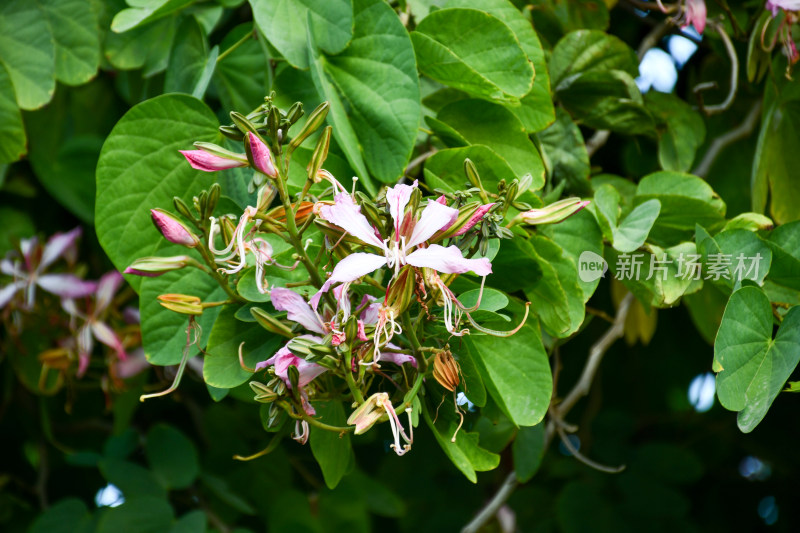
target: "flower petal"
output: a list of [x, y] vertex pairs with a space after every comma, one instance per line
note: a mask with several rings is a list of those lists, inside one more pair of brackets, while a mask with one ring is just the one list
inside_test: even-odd
[[334, 205], [325, 205], [321, 207], [320, 212], [321, 218], [340, 227], [365, 243], [373, 245], [383, 249], [385, 244], [376, 236], [374, 231], [366, 218], [360, 211], [360, 207], [355, 204], [351, 196], [347, 193], [340, 193], [336, 195]]
[[105, 323], [92, 321], [91, 324], [91, 330], [97, 340], [115, 350], [119, 359], [124, 360], [128, 358], [120, 339], [110, 326]]
[[438, 231], [446, 228], [453, 224], [459, 215], [459, 210], [443, 205], [436, 201], [429, 201], [416, 224], [409, 240], [405, 245], [409, 248], [425, 242]]
[[0, 309], [3, 309], [11, 300], [18, 291], [27, 284], [23, 281], [17, 281], [11, 283], [0, 289]]
[[66, 298], [79, 298], [87, 296], [91, 294], [96, 290], [97, 286], [96, 282], [85, 281], [71, 274], [48, 274], [38, 278], [37, 283], [41, 288], [55, 295]]
[[276, 287], [270, 291], [270, 296], [272, 303], [276, 310], [281, 311], [286, 311], [288, 319], [303, 326], [307, 330], [325, 335], [324, 326], [320, 319], [301, 295], [289, 289]]
[[454, 233], [454, 236], [459, 236], [464, 234], [477, 224], [485, 215], [496, 203], [490, 203], [479, 206], [463, 227]]
[[386, 362], [390, 362], [400, 366], [405, 363], [409, 363], [416, 368], [417, 366], [417, 360], [411, 355], [390, 351], [393, 349], [399, 349], [399, 347], [391, 343], [387, 343], [385, 347], [386, 351], [381, 351], [380, 359], [381, 363]]
[[65, 233], [58, 233], [54, 235], [49, 239], [44, 248], [38, 270], [39, 271], [43, 270], [61, 256], [71, 246], [73, 246], [82, 233], [81, 226]]
[[448, 273], [463, 273], [471, 271], [480, 276], [484, 276], [491, 273], [491, 263], [487, 258], [469, 259], [463, 257], [462, 253], [457, 246], [453, 245], [446, 248], [442, 246], [433, 244], [426, 248], [417, 250], [410, 254], [406, 258], [406, 262], [413, 266], [431, 268], [439, 272]]
[[391, 217], [394, 221], [395, 232], [399, 233], [399, 227], [402, 221], [404, 211], [407, 204], [413, 191], [417, 186], [417, 180], [411, 185], [399, 184], [387, 190], [386, 195], [386, 200], [389, 207]]
[[96, 300], [95, 315], [97, 315], [105, 310], [118, 290], [124, 279], [122, 275], [116, 271], [110, 271], [101, 277], [97, 285]]
[[365, 253], [353, 253], [340, 261], [336, 266], [330, 278], [327, 280], [318, 293], [313, 296], [311, 300], [311, 305], [316, 308], [322, 294], [328, 291], [333, 284], [339, 282], [351, 282], [378, 269], [386, 264], [386, 258], [375, 254]]
[[251, 132], [247, 132], [245, 136], [245, 144], [248, 154], [252, 160], [251, 163], [255, 169], [264, 174], [273, 178], [277, 176], [277, 171], [274, 165], [273, 158], [269, 147]]

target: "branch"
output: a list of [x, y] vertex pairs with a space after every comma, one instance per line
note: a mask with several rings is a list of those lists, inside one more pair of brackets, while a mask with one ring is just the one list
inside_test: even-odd
[[722, 39], [731, 62], [731, 75], [729, 92], [725, 100], [720, 104], [709, 106], [704, 106], [699, 92], [714, 87], [715, 83], [702, 83], [695, 87], [694, 91], [700, 100], [699, 104], [700, 110], [708, 116], [722, 112], [728, 109], [733, 103], [738, 87], [738, 82], [739, 64], [738, 57], [732, 42], [720, 23], [716, 21], [708, 21], [708, 26], [714, 28]]
[[[629, 292], [623, 299], [617, 312], [617, 316], [608, 331], [591, 347], [589, 356], [580, 379], [567, 396], [565, 400], [550, 410], [552, 414], [551, 419], [548, 423], [545, 438], [544, 449], [548, 448], [555, 432], [563, 433], [565, 425], [563, 418], [579, 399], [588, 392], [599, 365], [605, 353], [615, 341], [623, 335], [626, 318], [634, 296]], [[460, 533], [475, 533], [493, 517], [510, 496], [519, 484], [514, 470], [506, 478], [492, 499], [484, 505], [475, 517], [462, 529]], [[620, 471], [596, 463], [574, 451], [572, 455], [589, 465], [598, 469], [613, 472]], [[570, 449], [571, 444], [564, 443]]]
[[641, 61], [648, 50], [656, 46], [662, 37], [663, 37], [670, 31], [674, 24], [674, 22], [671, 18], [667, 18], [652, 29], [644, 38], [641, 42], [637, 52], [638, 59]]
[[563, 427], [557, 427], [556, 430], [563, 444], [576, 459], [590, 467], [602, 472], [609, 473], [619, 473], [625, 470], [625, 464], [618, 467], [609, 467], [596, 462], [583, 455], [572, 443], [566, 434]]
[[586, 149], [589, 157], [591, 158], [599, 148], [603, 146], [609, 138], [610, 134], [610, 130], [597, 130], [593, 135], [586, 143]]
[[748, 137], [756, 127], [761, 110], [762, 103], [759, 100], [752, 108], [743, 122], [736, 128], [714, 139], [701, 161], [691, 173], [705, 178], [714, 162], [721, 152], [724, 149], [729, 145], [740, 140]]

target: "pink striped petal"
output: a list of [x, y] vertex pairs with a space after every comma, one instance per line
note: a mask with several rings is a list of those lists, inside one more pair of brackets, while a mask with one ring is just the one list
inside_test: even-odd
[[316, 308], [322, 294], [328, 291], [333, 284], [339, 282], [351, 282], [378, 269], [386, 264], [386, 258], [375, 254], [365, 253], [353, 253], [340, 261], [336, 266], [331, 276], [324, 284], [318, 293], [313, 296], [311, 300], [311, 305]]
[[376, 236], [373, 229], [364, 215], [360, 213], [360, 207], [355, 204], [351, 196], [347, 193], [343, 192], [336, 195], [334, 205], [331, 206], [327, 205], [321, 207], [320, 212], [321, 218], [340, 227], [365, 243], [373, 245], [383, 249], [385, 244]]
[[496, 203], [491, 203], [480, 206], [476, 210], [464, 226], [457, 231], [454, 235], [459, 236], [464, 234], [477, 224], [485, 215]]
[[69, 247], [73, 246], [82, 233], [81, 227], [77, 227], [69, 232], [55, 234], [49, 239], [44, 248], [41, 261], [38, 268], [39, 272], [43, 270], [66, 252]]
[[37, 284], [44, 290], [61, 297], [66, 298], [79, 298], [87, 296], [95, 292], [97, 285], [95, 282], [85, 281], [71, 274], [48, 274], [42, 276], [37, 279]]
[[399, 233], [399, 227], [402, 221], [404, 211], [407, 204], [413, 191], [417, 186], [417, 180], [411, 185], [399, 184], [387, 190], [386, 195], [386, 200], [389, 207], [391, 217], [394, 221], [395, 232]]
[[102, 322], [91, 322], [91, 326], [92, 332], [97, 340], [113, 349], [116, 352], [119, 359], [122, 360], [128, 359], [121, 341], [115, 332], [106, 324]]
[[413, 266], [431, 268], [439, 272], [446, 273], [455, 273], [459, 274], [471, 271], [480, 276], [484, 276], [491, 273], [491, 263], [487, 258], [469, 259], [463, 257], [462, 253], [457, 246], [453, 245], [446, 248], [442, 246], [433, 244], [426, 248], [417, 250], [410, 254], [406, 258], [406, 262]]
[[458, 218], [459, 210], [441, 204], [435, 201], [429, 201], [416, 224], [409, 240], [405, 245], [409, 248], [420, 244], [426, 241], [438, 231], [450, 226]]
[[97, 284], [96, 300], [95, 315], [102, 313], [108, 306], [124, 280], [123, 276], [118, 271], [110, 271], [101, 277]]
[[274, 165], [272, 154], [268, 146], [257, 136], [250, 132], [247, 132], [245, 138], [246, 143], [252, 158], [255, 169], [268, 176], [273, 177], [277, 177], [277, 171]]
[[286, 311], [288, 319], [303, 326], [307, 330], [322, 334], [326, 333], [323, 323], [303, 297], [290, 289], [275, 287], [270, 292], [270, 296], [272, 303], [276, 310], [281, 311]]

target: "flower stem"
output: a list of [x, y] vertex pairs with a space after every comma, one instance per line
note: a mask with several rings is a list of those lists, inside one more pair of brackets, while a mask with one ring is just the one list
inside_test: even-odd
[[232, 45], [218, 56], [215, 62], [219, 63], [220, 62], [250, 39], [255, 38], [252, 30], [246, 33], [241, 39]]

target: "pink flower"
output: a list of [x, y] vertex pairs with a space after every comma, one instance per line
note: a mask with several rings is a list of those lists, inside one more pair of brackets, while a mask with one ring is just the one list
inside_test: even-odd
[[173, 215], [162, 209], [151, 209], [151, 216], [154, 223], [165, 238], [170, 242], [183, 245], [192, 248], [196, 247], [200, 242], [197, 236], [194, 235], [184, 223], [180, 221]]
[[271, 152], [266, 144], [263, 143], [257, 136], [248, 131], [245, 136], [245, 146], [249, 161], [253, 168], [266, 175], [273, 178], [277, 176], [277, 170], [274, 165], [274, 161]]
[[211, 172], [246, 166], [248, 165], [246, 160], [228, 158], [209, 153], [203, 150], [180, 150], [191, 166], [195, 169], [208, 172]]
[[800, 0], [767, 0], [765, 8], [772, 11], [773, 17], [777, 16], [779, 8], [785, 11], [800, 11]]
[[685, 21], [682, 27], [682, 29], [692, 25], [698, 33], [702, 34], [706, 25], [706, 16], [707, 18], [706, 6], [704, 0], [687, 0], [685, 15]]
[[391, 237], [381, 240], [349, 193], [342, 191], [336, 195], [334, 205], [321, 206], [320, 217], [329, 222], [338, 226], [366, 244], [380, 251], [381, 255], [363, 252], [350, 254], [337, 264], [332, 274], [312, 300], [312, 305], [316, 306], [322, 294], [335, 283], [349, 283], [384, 266], [394, 269], [395, 276], [404, 265], [430, 268], [440, 272], [461, 274], [471, 271], [480, 276], [491, 274], [491, 264], [488, 259], [466, 259], [455, 244], [448, 247], [432, 244], [425, 247], [426, 241], [439, 231], [450, 226], [458, 217], [458, 210], [443, 205], [437, 201], [430, 201], [417, 219], [413, 214], [403, 215], [416, 182], [411, 186], [399, 184], [387, 191], [386, 198], [394, 225], [394, 232]]
[[36, 286], [62, 298], [81, 298], [93, 293], [97, 285], [93, 282], [85, 281], [72, 274], [47, 274], [43, 272], [59, 258], [66, 256], [74, 250], [75, 243], [81, 234], [81, 227], [66, 233], [58, 233], [52, 236], [44, 246], [40, 246], [37, 237], [21, 240], [20, 245], [21, 254], [17, 253], [15, 258], [13, 252], [0, 262], [0, 272], [13, 277], [13, 281], [0, 290], [0, 309], [4, 308], [20, 290], [25, 292], [24, 308], [32, 310], [35, 300]]

